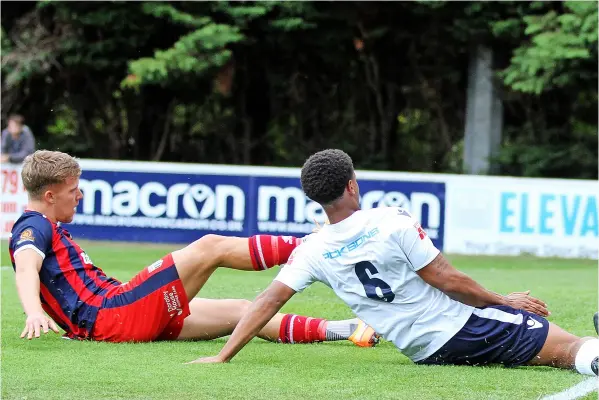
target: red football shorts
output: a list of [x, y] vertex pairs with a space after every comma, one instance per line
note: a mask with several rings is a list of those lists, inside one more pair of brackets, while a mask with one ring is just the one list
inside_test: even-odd
[[171, 253], [143, 270], [128, 282], [111, 289], [106, 293], [103, 305], [99, 311], [91, 335], [92, 340], [115, 342], [142, 342], [177, 339], [183, 326], [184, 319], [190, 315], [188, 300], [171, 255]]

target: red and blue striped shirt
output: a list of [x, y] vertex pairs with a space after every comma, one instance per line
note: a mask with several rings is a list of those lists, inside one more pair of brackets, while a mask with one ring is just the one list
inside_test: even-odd
[[40, 296], [43, 309], [70, 337], [88, 338], [95, 322], [98, 311], [106, 300], [105, 295], [111, 289], [120, 285], [120, 281], [107, 276], [102, 270], [94, 265], [89, 257], [73, 239], [67, 230], [57, 224], [52, 222], [39, 212], [27, 210], [14, 224], [9, 242], [9, 249], [12, 265], [16, 269], [14, 258], [15, 254], [26, 249], [31, 249], [37, 252], [43, 259], [40, 275]]

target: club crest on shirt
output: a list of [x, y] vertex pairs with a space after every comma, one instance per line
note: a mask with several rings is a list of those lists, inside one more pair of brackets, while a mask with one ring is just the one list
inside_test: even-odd
[[29, 241], [34, 242], [35, 240], [35, 238], [31, 229], [29, 228], [27, 229], [26, 229], [20, 234], [19, 239], [17, 242], [17, 245], [21, 244], [21, 243]]

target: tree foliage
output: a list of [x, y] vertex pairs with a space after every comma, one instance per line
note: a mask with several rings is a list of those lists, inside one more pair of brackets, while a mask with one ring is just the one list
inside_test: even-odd
[[498, 86], [502, 88], [505, 116], [502, 148], [494, 161], [504, 174], [597, 178], [597, 2], [397, 2], [383, 3], [289, 2], [44, 2], [7, 2], [2, 12], [2, 118], [15, 111], [24, 114], [43, 147], [59, 148], [83, 157], [272, 165], [300, 165], [310, 152], [334, 145], [351, 153], [358, 167], [394, 170], [461, 172], [468, 65], [472, 49], [481, 43], [494, 50]]
[[500, 38], [509, 37], [514, 48], [508, 65], [498, 72], [509, 91], [505, 102], [509, 107], [507, 117], [510, 123], [504, 133], [504, 142], [497, 161], [503, 166], [503, 171], [510, 174], [541, 177], [545, 176], [558, 177], [597, 178], [597, 69], [598, 11], [596, 2], [568, 1], [561, 3], [523, 3], [515, 16], [492, 24], [493, 33]]
[[[524, 15], [520, 18], [514, 18], [497, 22], [492, 26], [497, 34], [509, 34], [510, 30], [519, 30], [524, 28], [525, 41], [515, 50], [509, 66], [504, 70], [502, 75], [506, 84], [515, 90], [537, 94], [556, 88], [566, 87], [579, 78], [586, 79], [597, 60], [597, 28], [598, 15], [596, 2], [566, 1], [563, 6], [563, 14], [553, 9], [544, 13]], [[581, 77], [576, 73], [585, 72]]]

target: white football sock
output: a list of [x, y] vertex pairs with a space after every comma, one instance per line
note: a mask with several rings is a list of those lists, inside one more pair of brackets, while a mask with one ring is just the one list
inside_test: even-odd
[[332, 321], [327, 321], [326, 330], [326, 337], [327, 341], [342, 340], [347, 340], [351, 335], [356, 328], [359, 322], [357, 319], [350, 319], [352, 320]]
[[582, 374], [589, 375], [596, 375], [593, 371], [591, 366], [595, 358], [599, 357], [599, 339], [591, 339], [583, 343], [583, 344], [578, 351], [575, 357], [575, 367], [578, 372]]

